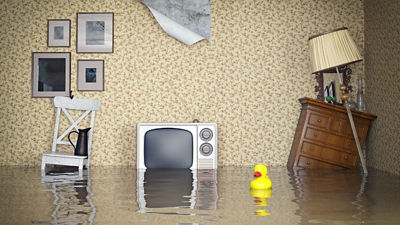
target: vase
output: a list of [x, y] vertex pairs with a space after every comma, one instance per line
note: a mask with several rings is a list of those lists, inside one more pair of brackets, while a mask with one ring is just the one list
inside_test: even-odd
[[350, 109], [353, 110], [359, 109], [358, 108], [356, 103], [353, 99], [353, 95], [351, 94], [350, 93], [350, 97], [348, 101], [347, 100], [347, 104], [348, 104]]
[[359, 111], [363, 111], [364, 113], [365, 109], [365, 102], [363, 90], [363, 86], [362, 79], [360, 78], [358, 78], [358, 83], [357, 100], [357, 108]]

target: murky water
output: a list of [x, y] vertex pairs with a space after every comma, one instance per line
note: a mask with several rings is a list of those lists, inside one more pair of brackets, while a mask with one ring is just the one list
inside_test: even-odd
[[370, 169], [369, 177], [364, 178], [356, 171], [303, 170], [289, 171], [285, 168], [270, 168], [269, 175], [272, 181], [272, 191], [250, 191], [249, 183], [252, 179], [252, 168], [244, 167], [228, 167], [220, 168], [216, 171], [158, 170], [137, 171], [131, 168], [91, 168], [90, 173], [80, 177], [75, 172], [53, 172], [42, 178], [39, 168], [0, 167], [0, 224], [172, 224], [328, 224], [332, 225], [343, 224], [400, 224], [400, 177]]

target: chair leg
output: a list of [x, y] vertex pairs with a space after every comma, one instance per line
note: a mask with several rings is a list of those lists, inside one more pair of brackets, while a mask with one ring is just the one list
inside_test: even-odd
[[82, 176], [83, 174], [83, 161], [82, 159], [79, 163], [79, 168], [78, 166], [79, 172], [79, 176]]
[[45, 171], [46, 165], [44, 161], [42, 159], [41, 170], [41, 175], [44, 176], [45, 176]]

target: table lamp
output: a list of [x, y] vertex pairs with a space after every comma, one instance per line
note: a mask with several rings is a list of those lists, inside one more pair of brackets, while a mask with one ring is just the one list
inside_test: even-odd
[[311, 64], [312, 73], [317, 73], [335, 69], [337, 73], [340, 84], [339, 88], [342, 92], [341, 100], [342, 100], [346, 108], [352, 131], [354, 137], [364, 173], [367, 174], [367, 169], [366, 164], [355, 127], [353, 118], [347, 100], [349, 99], [349, 95], [347, 92], [347, 87], [343, 84], [343, 80], [339, 72], [339, 68], [343, 67], [350, 64], [358, 62], [362, 60], [361, 56], [357, 49], [357, 48], [346, 27], [341, 28], [310, 37], [309, 41]]

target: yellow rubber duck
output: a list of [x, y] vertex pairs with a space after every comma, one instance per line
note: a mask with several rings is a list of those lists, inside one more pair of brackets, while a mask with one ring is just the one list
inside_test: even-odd
[[270, 179], [267, 175], [267, 171], [268, 171], [266, 166], [262, 164], [257, 164], [254, 169], [254, 176], [255, 178], [250, 184], [251, 189], [270, 189], [272, 185], [272, 183]]

